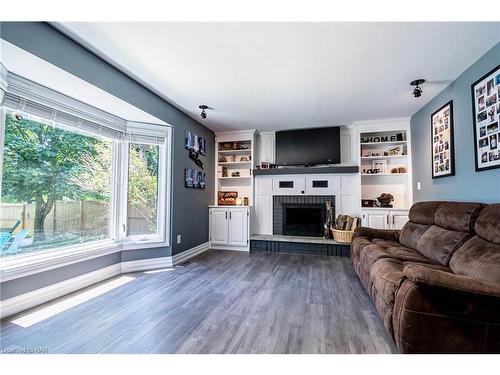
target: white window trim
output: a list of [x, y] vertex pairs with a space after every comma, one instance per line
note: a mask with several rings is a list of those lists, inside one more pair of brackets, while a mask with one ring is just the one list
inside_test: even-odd
[[[169, 247], [171, 243], [171, 232], [172, 156], [173, 149], [172, 126], [132, 121], [128, 121], [71, 98], [9, 72], [0, 62], [0, 104], [6, 91], [21, 94], [30, 99], [77, 116], [112, 125], [131, 134], [139, 132], [149, 135], [163, 137], [165, 141], [160, 152], [158, 183], [158, 207], [162, 208], [158, 224], [159, 232], [155, 237], [127, 238], [120, 237], [118, 230], [119, 216], [123, 214], [116, 209], [118, 202], [118, 192], [125, 193], [119, 184], [123, 183], [123, 175], [115, 179], [115, 183], [112, 188], [112, 196], [110, 208], [112, 213], [110, 227], [110, 238], [100, 241], [25, 254], [0, 259], [0, 283], [6, 281], [42, 272], [91, 259], [122, 251], [165, 247]], [[114, 157], [113, 173], [120, 173], [128, 168], [122, 169], [119, 163], [125, 162]], [[5, 111], [0, 109], [0, 134], [4, 131]], [[3, 142], [0, 142], [0, 181], [1, 181], [3, 161]], [[128, 147], [128, 143], [124, 142], [120, 144], [114, 143], [115, 147]]]

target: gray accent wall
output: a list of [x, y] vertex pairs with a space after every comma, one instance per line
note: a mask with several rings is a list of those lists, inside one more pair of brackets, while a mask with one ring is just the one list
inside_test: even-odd
[[[1, 300], [6, 298], [57, 282], [72, 278], [99, 268], [109, 266], [110, 259], [116, 262], [155, 258], [177, 254], [208, 241], [208, 205], [213, 203], [214, 191], [214, 145], [215, 137], [213, 132], [134, 80], [60, 32], [48, 24], [40, 22], [0, 22], [1, 38], [86, 81], [137, 107], [168, 123], [173, 126], [173, 145], [172, 156], [173, 160], [171, 230], [171, 247], [125, 251], [113, 258], [103, 257], [57, 269], [48, 272], [11, 281], [2, 286]], [[188, 157], [188, 152], [184, 147], [184, 138], [186, 130], [193, 132], [207, 139], [207, 155], [201, 157], [207, 178], [206, 190], [184, 188], [184, 169], [189, 167], [199, 169]], [[182, 243], [176, 244], [176, 238], [178, 234], [182, 235]]]
[[[439, 94], [412, 116], [411, 121], [411, 143], [413, 159], [413, 195], [414, 201], [441, 200], [468, 201], [475, 201], [488, 203], [500, 202], [500, 169], [479, 172], [475, 172], [474, 142], [472, 116], [471, 84], [500, 64], [500, 42], [496, 45], [465, 71]], [[453, 100], [455, 145], [455, 176], [436, 179], [432, 180], [431, 163], [431, 149], [430, 128], [431, 114], [450, 100]], [[417, 182], [421, 182], [421, 190], [417, 190]], [[425, 83], [423, 88], [425, 96]], [[433, 77], [423, 77], [429, 79]]]

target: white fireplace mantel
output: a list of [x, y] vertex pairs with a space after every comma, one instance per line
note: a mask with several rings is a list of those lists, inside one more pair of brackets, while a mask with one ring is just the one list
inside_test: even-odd
[[359, 193], [356, 187], [359, 186], [359, 174], [289, 174], [285, 175], [259, 175], [255, 176], [255, 190], [254, 207], [255, 213], [252, 217], [253, 221], [252, 226], [252, 234], [265, 235], [273, 235], [273, 197], [276, 195], [334, 195], [335, 199], [336, 215], [341, 214], [347, 214], [355, 216], [359, 216]]

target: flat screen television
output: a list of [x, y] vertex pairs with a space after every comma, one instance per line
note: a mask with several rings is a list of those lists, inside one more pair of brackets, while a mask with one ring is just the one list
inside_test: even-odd
[[276, 131], [276, 164], [280, 166], [293, 165], [304, 165], [308, 166], [320, 164], [340, 164], [340, 127], [329, 127], [327, 128], [318, 128], [283, 131]]

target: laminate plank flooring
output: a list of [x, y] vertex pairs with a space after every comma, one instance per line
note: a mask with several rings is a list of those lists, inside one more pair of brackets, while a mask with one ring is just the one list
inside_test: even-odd
[[108, 282], [98, 284], [2, 321], [0, 328], [0, 346], [3, 350], [15, 348], [46, 347], [49, 353], [396, 353], [397, 349], [392, 339], [386, 332], [372, 302], [365, 292], [353, 270], [349, 258], [337, 257], [217, 251], [209, 251], [172, 270], [155, 273], [128, 273], [134, 280], [28, 327], [17, 325], [12, 321], [36, 311], [42, 313], [47, 308]]

